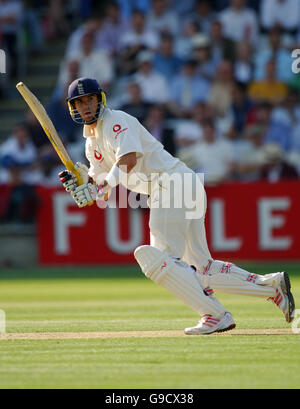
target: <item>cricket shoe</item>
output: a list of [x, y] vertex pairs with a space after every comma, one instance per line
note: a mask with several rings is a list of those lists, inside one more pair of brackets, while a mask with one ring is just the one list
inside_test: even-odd
[[203, 315], [197, 326], [190, 328], [185, 328], [185, 335], [206, 335], [211, 334], [215, 332], [223, 332], [228, 331], [237, 327], [233, 320], [231, 313], [226, 312], [222, 318], [220, 319], [213, 318], [212, 316], [207, 314]]
[[277, 306], [278, 306], [283, 313], [287, 322], [289, 323], [293, 321], [294, 318], [295, 304], [293, 296], [291, 292], [291, 286], [289, 276], [285, 271], [280, 273], [280, 284], [276, 290], [276, 296], [267, 299], [271, 301]]

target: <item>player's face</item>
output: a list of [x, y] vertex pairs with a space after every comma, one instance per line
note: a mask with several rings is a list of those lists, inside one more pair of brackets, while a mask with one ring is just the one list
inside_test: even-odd
[[92, 121], [96, 114], [98, 106], [98, 99], [96, 94], [92, 94], [92, 95], [83, 96], [83, 97], [75, 99], [74, 104], [77, 111], [83, 119], [84, 121], [88, 122]]

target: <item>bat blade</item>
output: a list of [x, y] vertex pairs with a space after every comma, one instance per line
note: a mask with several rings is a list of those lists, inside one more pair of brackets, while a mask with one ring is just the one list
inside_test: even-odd
[[62, 162], [68, 170], [72, 172], [76, 176], [79, 186], [83, 183], [80, 173], [76, 169], [73, 162], [70, 157], [52, 122], [46, 111], [44, 107], [38, 99], [29, 89], [23, 82], [19, 82], [16, 87], [29, 107], [39, 122], [47, 136], [52, 145], [60, 158]]

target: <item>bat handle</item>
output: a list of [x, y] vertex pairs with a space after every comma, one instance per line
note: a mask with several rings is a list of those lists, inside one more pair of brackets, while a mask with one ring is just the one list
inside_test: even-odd
[[[75, 168], [74, 164], [72, 163], [71, 165], [70, 163], [68, 167], [67, 165], [67, 169], [73, 173], [76, 177], [78, 185], [79, 186], [83, 184], [83, 182], [82, 178], [80, 174]], [[94, 203], [89, 203], [89, 206], [92, 206], [93, 204]]]

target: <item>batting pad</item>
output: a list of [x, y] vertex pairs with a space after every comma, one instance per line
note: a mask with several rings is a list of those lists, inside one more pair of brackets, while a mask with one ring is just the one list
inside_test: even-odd
[[205, 314], [209, 314], [217, 318], [222, 317], [226, 311], [220, 303], [214, 301], [212, 297], [207, 296], [204, 292], [194, 270], [185, 263], [169, 256], [157, 248], [150, 246], [140, 246], [135, 250], [134, 255], [144, 274], [158, 285], [162, 286], [195, 311], [201, 315]]
[[251, 273], [238, 267], [233, 264], [220, 261], [212, 261], [209, 266], [210, 267], [205, 269], [202, 273], [197, 272], [199, 278], [203, 286], [209, 286], [217, 292], [253, 296], [265, 298], [273, 297], [277, 294], [275, 288], [270, 285], [275, 281], [270, 279], [264, 281], [262, 276]]

